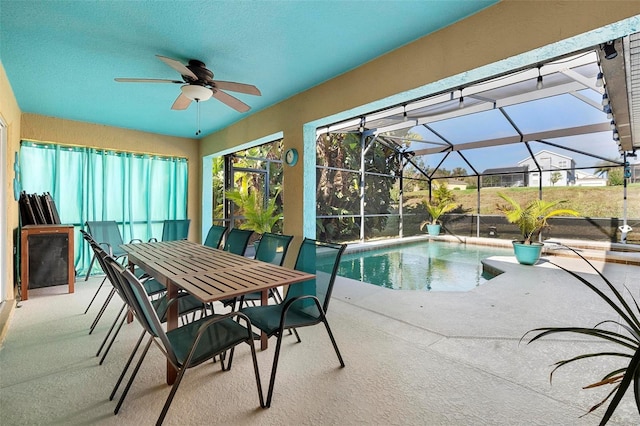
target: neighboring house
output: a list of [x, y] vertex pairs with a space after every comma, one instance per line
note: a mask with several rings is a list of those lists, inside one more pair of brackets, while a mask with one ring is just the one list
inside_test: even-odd
[[455, 190], [463, 190], [467, 189], [467, 183], [463, 181], [450, 179], [446, 181], [448, 189]]
[[[529, 179], [528, 186], [533, 187], [544, 186], [566, 186], [574, 183], [575, 179], [575, 162], [572, 158], [546, 150], [542, 150], [534, 154], [535, 162], [531, 156], [517, 163], [522, 167], [528, 167], [529, 171]], [[555, 177], [557, 179], [554, 183]], [[540, 170], [538, 169], [539, 164]]]
[[607, 179], [602, 177], [597, 176], [583, 171], [577, 170], [575, 173], [575, 186], [607, 186]]
[[482, 172], [481, 183], [482, 187], [519, 187], [528, 186], [529, 175], [527, 166], [520, 167], [508, 167], [487, 169]]

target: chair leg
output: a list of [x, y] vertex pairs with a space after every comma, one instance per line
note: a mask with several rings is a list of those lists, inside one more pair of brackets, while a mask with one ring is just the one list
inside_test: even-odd
[[133, 349], [129, 358], [119, 377], [119, 378], [112, 391], [109, 398], [110, 402], [114, 397], [122, 381], [135, 356], [135, 355], [139, 348], [146, 333], [147, 332], [143, 330], [136, 344]]
[[282, 340], [282, 331], [281, 329], [277, 336], [277, 341], [272, 368], [267, 398], [266, 402], [265, 407], [266, 408], [270, 407], [271, 402], [274, 388], [276, 374]]
[[271, 291], [276, 302], [279, 304], [283, 302], [282, 296], [281, 296], [279, 291], [278, 288], [273, 288]]
[[237, 312], [241, 310], [244, 303], [244, 296], [240, 296], [242, 297], [237, 298], [239, 297], [234, 298], [233, 303], [231, 309], [232, 312]]
[[320, 314], [322, 315], [322, 320], [332, 343], [335, 351], [340, 363], [341, 367], [344, 368], [345, 366], [343, 359], [341, 355], [334, 337], [324, 314]]
[[105, 276], [95, 293], [86, 309], [85, 309], [84, 313], [85, 315], [88, 311], [90, 307], [95, 300], [97, 296], [100, 291], [106, 280], [106, 276]]
[[166, 400], [160, 415], [156, 423], [157, 426], [162, 424], [174, 397], [187, 369], [188, 362], [190, 362], [191, 354], [187, 360], [178, 373], [176, 379]]
[[[103, 348], [111, 334], [122, 314], [122, 313], [126, 307], [126, 304], [123, 304], [123, 305], [107, 333], [104, 338], [96, 354], [96, 357], [98, 357]], [[121, 327], [118, 327], [118, 331], [119, 329]]]
[[[262, 389], [261, 381], [258, 366], [255, 345], [252, 338], [247, 343], [251, 349], [254, 371], [256, 378], [256, 382], [258, 391], [260, 406], [262, 408], [268, 408], [264, 403], [264, 399]], [[222, 366], [222, 370], [226, 371], [230, 370], [234, 354], [235, 346], [229, 350], [229, 358], [228, 363], [226, 369], [224, 366], [224, 360], [226, 352], [220, 354]]]
[[294, 333], [298, 343], [301, 343], [301, 340], [297, 331], [295, 328], [291, 328], [293, 329], [289, 329], [289, 333], [290, 335], [293, 330], [293, 334]]
[[94, 253], [90, 262], [89, 269], [88, 267], [87, 273], [85, 277], [85, 281], [87, 281], [90, 275], [91, 270], [95, 260], [95, 253]]
[[114, 411], [114, 414], [117, 414], [132, 384], [147, 353], [153, 341], [153, 336], [150, 336], [148, 342], [143, 351], [140, 358], [137, 363], [127, 384], [119, 401], [118, 402]]
[[260, 405], [263, 408], [267, 408], [264, 402], [264, 400], [261, 382], [258, 366], [255, 345], [252, 339], [246, 343], [250, 346], [252, 357], [258, 392]]
[[92, 334], [93, 331], [97, 325], [97, 324], [104, 313], [108, 305], [113, 297], [115, 293], [115, 288], [112, 288], [104, 303], [93, 322], [90, 328], [90, 330], [89, 334]]
[[226, 367], [225, 366], [224, 361], [227, 357], [226, 356], [226, 352], [221, 353], [220, 356], [221, 362], [221, 366], [223, 371], [229, 371], [231, 368], [234, 353], [235, 347], [234, 347], [229, 350], [229, 354], [228, 361]]
[[100, 360], [99, 365], [102, 365], [113, 344], [114, 343], [116, 338], [119, 333], [127, 318], [127, 314], [126, 311], [116, 330], [115, 331]]

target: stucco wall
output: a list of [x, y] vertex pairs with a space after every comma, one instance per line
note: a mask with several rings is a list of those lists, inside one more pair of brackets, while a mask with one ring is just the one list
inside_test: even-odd
[[201, 177], [200, 168], [201, 163], [198, 153], [198, 141], [193, 139], [167, 136], [100, 125], [55, 118], [32, 114], [22, 114], [21, 138], [29, 140], [105, 148], [135, 152], [186, 157], [188, 161], [188, 199], [187, 214], [191, 221], [189, 240], [200, 241], [200, 212], [201, 198], [199, 190]]
[[[550, 2], [505, 0], [449, 27], [427, 36], [365, 64], [356, 69], [301, 93], [204, 138], [201, 145], [201, 156], [211, 155], [280, 131], [284, 133], [284, 149], [295, 148], [304, 156], [303, 124], [407, 91], [551, 44], [595, 29], [640, 14], [640, 2], [628, 1], [556, 1]], [[303, 215], [304, 185], [286, 185], [290, 182], [302, 183], [304, 172], [301, 159], [296, 167], [286, 167], [284, 171], [284, 200], [285, 232], [300, 237], [303, 233]]]
[[6, 284], [6, 300], [14, 299], [14, 291], [13, 284], [14, 280], [13, 267], [13, 252], [12, 248], [13, 242], [13, 232], [18, 226], [18, 203], [14, 200], [12, 183], [14, 175], [13, 166], [14, 153], [18, 151], [20, 138], [21, 124], [21, 112], [19, 108], [2, 64], [0, 62], [0, 116], [7, 126], [8, 145], [1, 148], [5, 150], [6, 159], [5, 168], [5, 184], [3, 190], [3, 194], [6, 205], [5, 215], [6, 219], [6, 232], [5, 236], [7, 244], [5, 248], [5, 263], [7, 267], [1, 271], [2, 279]]

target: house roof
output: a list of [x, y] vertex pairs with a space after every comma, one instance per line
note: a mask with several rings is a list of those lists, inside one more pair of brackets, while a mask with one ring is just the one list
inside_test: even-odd
[[[571, 157], [547, 150], [541, 150], [534, 154], [534, 157], [537, 158], [542, 155], [546, 154], [548, 155], [552, 155], [557, 157], [561, 157], [571, 161], [574, 161], [572, 157]], [[530, 156], [518, 162], [518, 164], [519, 164], [523, 163], [532, 159], [532, 157]]]
[[493, 168], [489, 169], [485, 169], [482, 173], [484, 175], [507, 174], [511, 174], [528, 173], [528, 166], [513, 166], [511, 167]]

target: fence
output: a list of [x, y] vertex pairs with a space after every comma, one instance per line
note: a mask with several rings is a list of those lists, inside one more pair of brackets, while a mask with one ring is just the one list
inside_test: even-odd
[[[543, 233], [543, 239], [556, 238], [598, 241], [620, 242], [622, 232], [617, 228], [623, 225], [623, 220], [619, 218], [587, 218], [557, 217], [548, 219], [549, 227]], [[520, 239], [520, 232], [516, 225], [511, 224], [501, 215], [480, 215], [479, 236], [506, 239]], [[447, 214], [442, 221], [444, 226], [449, 233], [462, 236], [477, 237], [477, 215]], [[627, 223], [637, 231], [627, 234], [627, 243], [640, 244], [640, 219], [628, 219]]]

